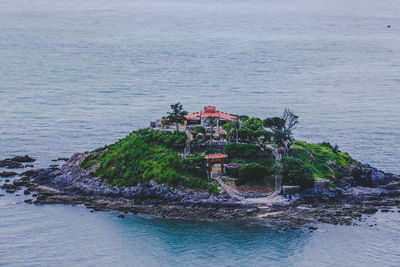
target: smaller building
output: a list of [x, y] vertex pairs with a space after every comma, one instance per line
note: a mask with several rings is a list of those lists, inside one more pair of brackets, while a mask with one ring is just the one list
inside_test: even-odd
[[225, 154], [212, 154], [210, 155], [206, 155], [205, 158], [207, 163], [208, 177], [214, 177], [213, 173], [214, 174], [219, 174], [221, 175], [225, 173], [225, 171], [224, 160], [229, 157]]

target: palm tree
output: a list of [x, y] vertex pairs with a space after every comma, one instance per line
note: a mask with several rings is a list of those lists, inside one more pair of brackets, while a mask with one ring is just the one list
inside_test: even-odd
[[212, 148], [213, 140], [213, 132], [214, 126], [215, 128], [218, 124], [218, 119], [217, 117], [209, 116], [211, 117], [207, 117], [205, 121], [207, 125], [211, 128], [210, 136], [211, 146]]
[[238, 144], [239, 142], [239, 136], [238, 132], [240, 127], [240, 122], [238, 119], [230, 123], [224, 125], [223, 127], [227, 134], [233, 139], [235, 139], [235, 143]]
[[239, 142], [239, 136], [238, 132], [241, 125], [239, 118], [237, 117], [235, 121], [233, 121], [233, 124], [234, 128], [232, 128], [236, 130], [236, 144], [240, 143]]

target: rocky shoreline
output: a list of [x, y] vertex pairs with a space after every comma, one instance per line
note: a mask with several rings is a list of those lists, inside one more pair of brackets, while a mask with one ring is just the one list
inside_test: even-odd
[[355, 224], [362, 219], [362, 214], [372, 214], [378, 211], [400, 211], [400, 177], [392, 174], [386, 174], [368, 165], [353, 166], [348, 171], [350, 176], [345, 177], [339, 182], [343, 188], [343, 192], [341, 196], [329, 201], [324, 201], [317, 197], [308, 202], [300, 195], [289, 201], [278, 195], [271, 197], [272, 201], [267, 203], [242, 203], [223, 192], [218, 196], [205, 192], [200, 192], [183, 188], [176, 189], [150, 182], [131, 187], [123, 187], [113, 186], [90, 175], [91, 169], [85, 170], [79, 166], [82, 161], [89, 153], [76, 153], [61, 168], [55, 167], [45, 169], [29, 170], [21, 174], [22, 178], [15, 179], [10, 183], [6, 183], [1, 186], [7, 193], [14, 193], [18, 190], [24, 190], [24, 195], [32, 195], [32, 198], [26, 199], [25, 203], [40, 204], [63, 204], [78, 205], [82, 204], [94, 211], [116, 210], [126, 213], [154, 215], [160, 217], [193, 219], [200, 220], [221, 220], [244, 219], [267, 221], [278, 224], [302, 225], [306, 223], [319, 222], [348, 225]]

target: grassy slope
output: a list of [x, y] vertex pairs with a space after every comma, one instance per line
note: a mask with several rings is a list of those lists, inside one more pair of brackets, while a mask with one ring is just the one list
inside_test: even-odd
[[306, 166], [312, 171], [314, 179], [320, 178], [325, 179], [332, 179], [339, 176], [344, 175], [337, 170], [330, 168], [327, 162], [333, 162], [339, 165], [344, 168], [347, 168], [354, 160], [347, 154], [335, 149], [327, 143], [317, 144], [312, 144], [300, 141], [295, 141], [294, 145], [290, 152], [290, 156], [300, 159], [303, 163]]
[[131, 186], [141, 183], [150, 181], [152, 179], [159, 183], [163, 183], [173, 186], [180, 184], [184, 186], [196, 189], [204, 189], [214, 193], [218, 192], [218, 188], [214, 181], [207, 181], [203, 157], [196, 155], [185, 159], [178, 153], [183, 151], [186, 139], [186, 133], [174, 133], [162, 131], [144, 130], [135, 131], [130, 134], [116, 143], [97, 150], [83, 161], [82, 168], [88, 168], [99, 162], [101, 164], [92, 175], [108, 180], [112, 185], [127, 186]]
[[[149, 181], [152, 179], [159, 183], [163, 183], [173, 186], [181, 185], [195, 189], [202, 189], [217, 193], [218, 188], [215, 182], [206, 179], [206, 168], [203, 156], [197, 154], [184, 159], [180, 154], [185, 146], [186, 134], [142, 129], [134, 132], [114, 144], [96, 150], [83, 161], [82, 168], [88, 168], [97, 163], [101, 164], [92, 175], [108, 180], [112, 185], [131, 186]], [[297, 159], [300, 163], [300, 169], [304, 167], [312, 172], [312, 178], [333, 179], [344, 175], [338, 168], [331, 168], [327, 163], [332, 161], [345, 169], [354, 161], [349, 155], [334, 148], [327, 143], [317, 144], [312, 144], [296, 140], [289, 156]], [[226, 151], [234, 161], [256, 162], [268, 168], [268, 172], [272, 172], [275, 163], [268, 161], [269, 157], [261, 156], [255, 145], [234, 145]]]

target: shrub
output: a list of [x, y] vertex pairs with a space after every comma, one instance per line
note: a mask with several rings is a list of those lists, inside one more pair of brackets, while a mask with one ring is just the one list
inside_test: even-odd
[[225, 146], [225, 150], [223, 151], [228, 154], [229, 158], [235, 158], [252, 159], [256, 159], [258, 156], [260, 151], [260, 147], [254, 144], [229, 144]]
[[267, 171], [266, 167], [265, 167], [260, 164], [253, 162], [243, 166], [239, 169], [239, 178], [246, 181], [254, 181], [259, 180], [265, 177], [267, 173]]
[[200, 177], [206, 178], [207, 170], [206, 164], [205, 161], [204, 156], [203, 156], [199, 154], [195, 154], [183, 159], [182, 158], [181, 168], [189, 174]]
[[202, 126], [194, 126], [192, 129], [193, 132], [197, 133], [201, 133], [205, 134], [206, 132], [205, 128]]
[[262, 120], [258, 118], [252, 118], [245, 120], [242, 125], [241, 128], [244, 128], [255, 131], [260, 130], [263, 128], [263, 124], [264, 124]]
[[332, 179], [339, 176], [344, 175], [333, 169], [326, 162], [333, 162], [341, 166], [342, 170], [343, 169], [347, 168], [354, 160], [346, 153], [341, 152], [327, 142], [319, 144], [312, 144], [304, 142], [299, 141], [295, 141], [293, 148], [289, 152], [289, 156], [299, 159], [310, 167], [310, 169], [313, 173], [313, 177], [315, 178]]
[[289, 157], [284, 157], [282, 160], [282, 166], [283, 184], [290, 185], [300, 185], [301, 189], [309, 188], [314, 186], [313, 172], [308, 164], [299, 158]]

